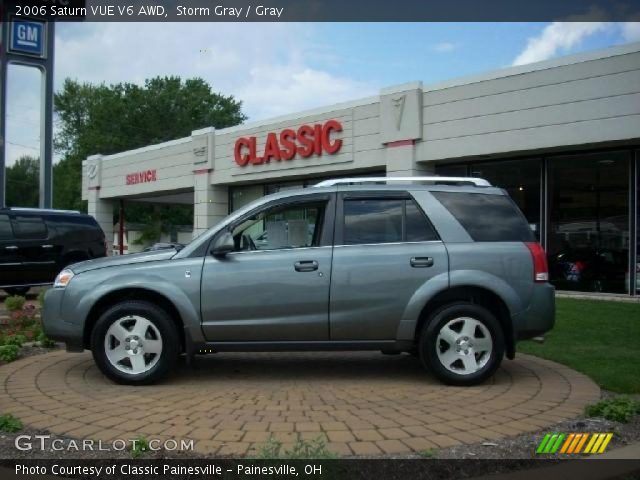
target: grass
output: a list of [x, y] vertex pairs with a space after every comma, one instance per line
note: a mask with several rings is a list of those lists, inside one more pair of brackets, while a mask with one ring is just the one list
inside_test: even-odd
[[147, 439], [143, 436], [138, 436], [133, 443], [130, 454], [133, 459], [138, 458], [144, 455], [149, 449], [149, 444]]
[[634, 416], [640, 414], [640, 402], [631, 398], [624, 396], [609, 398], [601, 401], [595, 404], [587, 406], [585, 410], [586, 415], [590, 417], [599, 417], [614, 421], [626, 423]]
[[640, 304], [558, 298], [557, 303], [557, 311], [556, 324], [553, 330], [545, 335], [545, 342], [541, 344], [529, 341], [518, 343], [518, 351], [531, 354], [566, 365], [587, 375], [603, 388], [614, 392], [631, 394], [640, 392], [640, 376], [638, 369], [640, 354]]
[[14, 416], [10, 414], [0, 415], [0, 431], [10, 433], [14, 433], [21, 430], [23, 426], [22, 422]]

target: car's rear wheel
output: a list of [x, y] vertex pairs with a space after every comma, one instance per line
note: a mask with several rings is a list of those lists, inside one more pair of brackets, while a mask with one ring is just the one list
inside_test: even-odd
[[166, 376], [175, 362], [179, 352], [178, 334], [175, 323], [165, 311], [149, 302], [133, 300], [119, 303], [102, 314], [93, 329], [91, 337], [91, 346], [94, 359], [101, 371], [109, 378], [119, 383], [135, 385], [154, 383]]
[[504, 355], [504, 337], [501, 326], [495, 316], [484, 307], [466, 302], [458, 302], [443, 307], [433, 314], [422, 331], [419, 340], [419, 351], [422, 364], [444, 383], [461, 386], [476, 385], [491, 377], [499, 366]]
[[26, 296], [30, 289], [30, 287], [7, 287], [9, 288], [4, 288], [5, 292], [9, 295], [14, 296], [12, 295]]

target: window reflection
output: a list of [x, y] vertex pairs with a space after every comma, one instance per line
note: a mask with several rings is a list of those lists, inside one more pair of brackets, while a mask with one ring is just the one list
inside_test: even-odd
[[628, 274], [629, 232], [628, 228], [629, 210], [628, 200], [629, 156], [628, 152], [608, 152], [553, 158], [549, 158], [549, 220], [548, 251], [551, 281], [560, 289], [620, 293], [628, 291]]

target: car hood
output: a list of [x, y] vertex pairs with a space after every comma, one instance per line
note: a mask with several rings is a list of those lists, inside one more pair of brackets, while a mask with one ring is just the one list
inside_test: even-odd
[[175, 249], [166, 249], [164, 250], [154, 251], [123, 255], [104, 257], [81, 262], [68, 266], [76, 275], [87, 271], [109, 267], [157, 261], [170, 259], [177, 253]]

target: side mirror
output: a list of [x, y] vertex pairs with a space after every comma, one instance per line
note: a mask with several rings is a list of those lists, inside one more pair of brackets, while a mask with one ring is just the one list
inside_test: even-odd
[[235, 250], [235, 243], [233, 237], [230, 232], [226, 232], [219, 236], [216, 240], [211, 250], [212, 255], [216, 257], [224, 257], [229, 253]]

